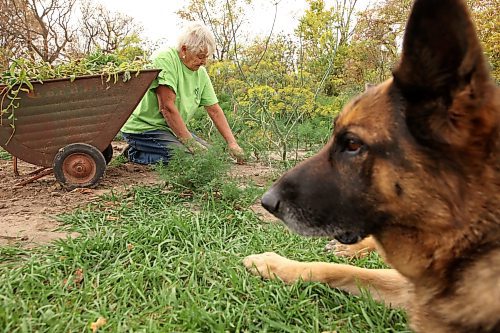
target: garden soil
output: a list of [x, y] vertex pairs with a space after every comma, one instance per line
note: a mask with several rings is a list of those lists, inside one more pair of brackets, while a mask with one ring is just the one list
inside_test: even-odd
[[[68, 237], [78, 237], [78, 233], [68, 233], [63, 231], [56, 217], [63, 213], [68, 213], [93, 201], [98, 200], [101, 195], [111, 192], [119, 193], [138, 185], [150, 186], [162, 183], [156, 171], [149, 167], [130, 163], [111, 165], [107, 167], [105, 176], [95, 189], [77, 189], [70, 191], [63, 189], [53, 176], [49, 175], [23, 186], [16, 186], [21, 180], [26, 179], [26, 175], [38, 168], [18, 160], [18, 166], [20, 177], [15, 177], [12, 161], [0, 160], [0, 246], [10, 245], [31, 248], [38, 245], [48, 243], [56, 239]], [[258, 185], [265, 187], [270, 174], [270, 169], [261, 165], [251, 164], [235, 165], [231, 173], [240, 177], [249, 177]], [[274, 221], [275, 219], [261, 208], [257, 202], [252, 208], [265, 221]], [[114, 150], [114, 156], [118, 156], [124, 149], [124, 142], [112, 142]]]

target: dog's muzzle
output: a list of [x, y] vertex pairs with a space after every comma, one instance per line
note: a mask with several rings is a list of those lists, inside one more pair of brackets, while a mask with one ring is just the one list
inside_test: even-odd
[[[307, 214], [302, 211], [284, 197], [282, 192], [279, 187], [274, 186], [270, 189], [262, 196], [261, 201], [262, 206], [268, 211], [281, 220], [292, 230], [298, 233], [306, 236], [333, 237], [343, 244], [352, 244], [358, 242], [364, 237], [359, 230], [350, 228], [343, 228], [327, 221], [321, 220], [322, 224], [316, 221]], [[287, 192], [288, 195], [293, 192]]]

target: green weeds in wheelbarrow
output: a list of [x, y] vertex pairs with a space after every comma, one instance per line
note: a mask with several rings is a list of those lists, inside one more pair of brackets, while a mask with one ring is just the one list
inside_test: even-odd
[[106, 54], [101, 51], [98, 51], [82, 59], [77, 59], [54, 66], [45, 62], [38, 62], [23, 58], [16, 59], [12, 59], [8, 69], [0, 74], [0, 83], [4, 86], [0, 86], [0, 127], [5, 120], [10, 120], [10, 126], [15, 129], [15, 110], [18, 108], [20, 100], [19, 96], [20, 92], [29, 92], [33, 90], [32, 82], [42, 82], [46, 80], [60, 78], [67, 78], [74, 79], [79, 76], [92, 75], [100, 74], [105, 82], [117, 82], [119, 77], [118, 73], [124, 72], [123, 79], [126, 82], [135, 73], [139, 74], [139, 70], [151, 67], [145, 59], [137, 59], [132, 61], [128, 61], [119, 58], [111, 54]]

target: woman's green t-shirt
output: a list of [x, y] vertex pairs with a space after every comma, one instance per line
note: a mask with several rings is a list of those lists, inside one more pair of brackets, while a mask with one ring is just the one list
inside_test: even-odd
[[171, 48], [160, 53], [153, 61], [153, 67], [161, 70], [157, 78], [153, 82], [144, 96], [121, 130], [126, 133], [140, 133], [153, 130], [169, 130], [165, 120], [159, 109], [158, 102], [155, 90], [159, 85], [166, 85], [173, 89], [176, 95], [175, 104], [184, 122], [187, 123], [192, 117], [197, 109], [201, 106], [209, 106], [218, 103], [218, 101], [206, 69], [202, 66], [196, 71], [192, 71], [183, 64], [175, 48]]

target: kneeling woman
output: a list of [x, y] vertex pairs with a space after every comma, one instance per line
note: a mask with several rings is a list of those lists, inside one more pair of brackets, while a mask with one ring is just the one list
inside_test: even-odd
[[142, 164], [153, 164], [159, 162], [167, 163], [175, 146], [185, 146], [189, 151], [194, 152], [206, 149], [207, 143], [188, 130], [186, 124], [200, 106], [204, 106], [207, 112], [218, 130], [227, 143], [231, 154], [239, 162], [243, 162], [243, 151], [238, 144], [229, 126], [226, 118], [219, 104], [210, 79], [204, 65], [215, 49], [215, 40], [210, 30], [202, 24], [195, 22], [186, 26], [180, 37], [176, 48], [170, 48], [160, 53], [153, 61], [154, 67], [162, 70], [121, 130], [122, 134], [129, 145], [124, 153], [130, 162]]

